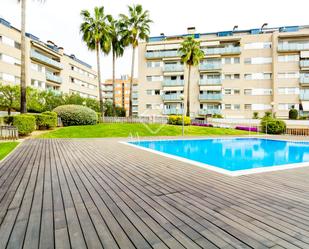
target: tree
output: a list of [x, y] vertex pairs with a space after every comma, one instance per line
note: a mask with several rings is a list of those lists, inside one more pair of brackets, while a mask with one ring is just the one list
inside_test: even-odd
[[132, 100], [133, 82], [134, 74], [135, 52], [137, 47], [139, 43], [139, 40], [143, 41], [148, 40], [150, 32], [150, 26], [149, 26], [152, 21], [149, 16], [149, 11], [145, 10], [144, 12], [142, 5], [138, 5], [128, 6], [129, 15], [120, 14], [120, 18], [122, 27], [121, 28], [125, 43], [125, 45], [131, 45], [133, 50], [132, 53], [131, 75], [130, 82], [130, 86], [129, 109], [129, 116], [132, 116]]
[[19, 104], [20, 96], [20, 88], [17, 86], [5, 85], [1, 85], [0, 83], [0, 107], [7, 109], [8, 115], [12, 115], [11, 114], [12, 109], [16, 109], [15, 110], [20, 108], [20, 102]]
[[110, 33], [110, 28], [108, 24], [107, 16], [104, 12], [104, 7], [95, 7], [93, 17], [88, 10], [81, 10], [81, 16], [83, 20], [82, 24], [80, 26], [80, 31], [82, 34], [82, 39], [86, 44], [89, 50], [94, 51], [95, 49], [97, 58], [98, 84], [100, 104], [100, 110], [103, 118], [104, 115], [103, 97], [100, 67], [100, 51], [106, 54], [108, 54], [111, 48], [111, 44], [109, 35]]
[[113, 67], [112, 71], [112, 75], [113, 95], [113, 108], [114, 112], [116, 108], [115, 89], [115, 67], [116, 59], [119, 57], [123, 56], [124, 50], [124, 38], [121, 34], [121, 27], [123, 26], [120, 21], [116, 20], [110, 15], [109, 14], [108, 19], [108, 20], [110, 24], [110, 34], [112, 53], [112, 63]]
[[[26, 91], [26, 33], [25, 29], [26, 25], [26, 4], [27, 0], [17, 0], [19, 4], [20, 2], [21, 4], [21, 67], [20, 88], [20, 93], [21, 91], [20, 98], [20, 112], [22, 113], [26, 113], [27, 111], [27, 107], [26, 100], [27, 102]], [[39, 0], [37, 1], [43, 2], [46, 0]]]

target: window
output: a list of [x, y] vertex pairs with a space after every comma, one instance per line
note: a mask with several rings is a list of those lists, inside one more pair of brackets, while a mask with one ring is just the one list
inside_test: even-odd
[[282, 72], [278, 73], [278, 78], [282, 79], [286, 79], [299, 78], [299, 72], [287, 72], [281, 73]]
[[234, 89], [234, 95], [239, 95], [240, 94], [240, 90], [238, 89]]
[[250, 74], [245, 74], [245, 76], [244, 76], [246, 80], [260, 80], [271, 79], [272, 74], [270, 73], [248, 73]]
[[245, 110], [251, 110], [252, 109], [252, 105], [250, 104], [245, 104], [244, 107]]
[[225, 74], [225, 79], [232, 79], [232, 75], [230, 74]]
[[20, 60], [19, 60], [15, 58], [4, 54], [0, 54], [0, 60], [1, 60], [7, 63], [14, 65], [19, 65], [21, 64]]
[[146, 90], [146, 94], [148, 95], [152, 95], [152, 90]]
[[11, 82], [15, 82], [15, 76], [13, 75], [8, 74], [4, 73], [2, 73], [2, 80], [5, 81]]
[[252, 58], [245, 58], [244, 62], [246, 63], [244, 64], [268, 64], [272, 63], [272, 58], [270, 57], [254, 57]]
[[232, 61], [231, 58], [225, 58], [225, 64], [231, 64]]
[[295, 94], [299, 94], [299, 88], [293, 87], [282, 87], [278, 88], [278, 94], [283, 95], [291, 94], [291, 95]]
[[251, 49], [264, 49], [271, 48], [271, 42], [255, 42], [253, 43], [248, 43], [244, 45], [244, 49], [248, 50]]
[[244, 89], [244, 94], [247, 95], [252, 95], [252, 89]]
[[240, 62], [240, 58], [238, 57], [234, 57], [234, 64], [239, 64]]
[[225, 95], [231, 95], [232, 94], [232, 90], [230, 89], [225, 89], [224, 91]]
[[240, 74], [234, 74], [234, 79], [240, 79]]
[[225, 109], [227, 110], [231, 110], [231, 104], [225, 104]]
[[150, 68], [156, 68], [161, 67], [161, 62], [159, 61], [147, 61], [147, 67]]
[[146, 109], [152, 109], [152, 105], [150, 104], [146, 104]]
[[154, 89], [154, 94], [156, 95], [160, 95], [160, 90], [156, 89], [155, 91]]
[[293, 55], [279, 55], [278, 57], [278, 61], [281, 62], [295, 62], [299, 61], [299, 55], [295, 55], [297, 54]]
[[240, 104], [234, 104], [234, 110], [240, 110]]
[[158, 81], [162, 81], [163, 77], [161, 76], [147, 76], [146, 79], [147, 77], [147, 81], [151, 82]]

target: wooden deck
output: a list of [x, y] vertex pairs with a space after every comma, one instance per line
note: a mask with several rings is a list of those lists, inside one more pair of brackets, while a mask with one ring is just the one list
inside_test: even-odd
[[305, 168], [236, 177], [230, 177], [118, 143], [116, 139], [56, 139], [54, 140], [28, 140], [18, 147], [15, 152], [0, 164], [0, 247], [13, 249], [22, 248], [36, 249], [63, 248], [188, 248], [277, 248], [309, 248], [309, 168]]

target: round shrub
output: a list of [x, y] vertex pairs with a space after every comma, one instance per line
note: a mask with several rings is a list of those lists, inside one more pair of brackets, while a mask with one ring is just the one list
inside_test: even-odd
[[[172, 115], [168, 117], [168, 124], [177, 125], [182, 125], [182, 116], [180, 115]], [[190, 125], [191, 121], [190, 117], [185, 116], [184, 119], [184, 125]]]
[[262, 132], [269, 134], [280, 134], [284, 133], [286, 129], [286, 125], [284, 121], [282, 120], [266, 117], [268, 118], [263, 118], [262, 122], [261, 120]]
[[296, 120], [298, 117], [298, 111], [295, 109], [293, 108], [289, 110], [289, 119]]
[[60, 117], [63, 125], [66, 126], [87, 125], [93, 125], [97, 123], [98, 119], [96, 112], [89, 108], [84, 106], [78, 105], [63, 105], [55, 108], [53, 111], [57, 113], [58, 117]]
[[28, 135], [35, 130], [36, 123], [35, 118], [33, 115], [22, 114], [20, 115], [13, 116], [13, 120], [12, 125], [16, 127], [18, 130], [19, 135], [25, 136], [23, 135]]

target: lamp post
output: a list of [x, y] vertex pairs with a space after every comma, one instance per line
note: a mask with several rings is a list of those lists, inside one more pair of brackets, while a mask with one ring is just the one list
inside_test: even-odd
[[184, 136], [184, 117], [185, 113], [184, 108], [184, 95], [182, 94], [180, 95], [181, 103], [182, 117], [182, 136]]

